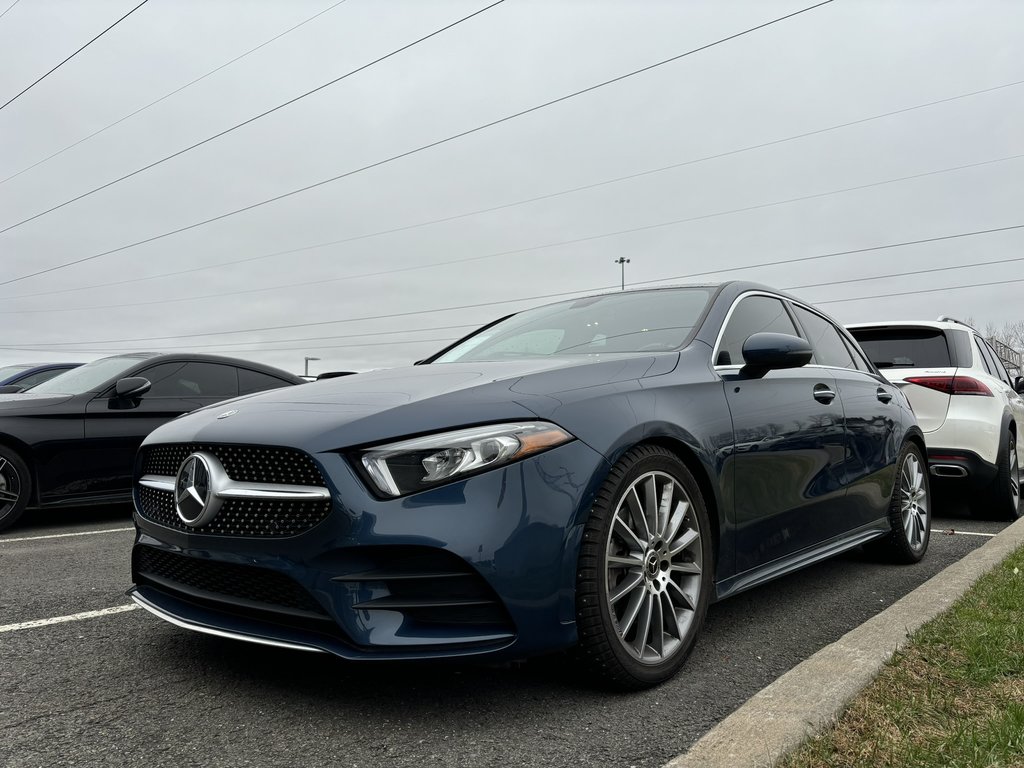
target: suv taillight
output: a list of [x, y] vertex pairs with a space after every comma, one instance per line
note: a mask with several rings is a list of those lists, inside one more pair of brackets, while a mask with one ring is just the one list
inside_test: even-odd
[[909, 377], [904, 380], [907, 382], [942, 392], [948, 395], [960, 395], [993, 396], [992, 392], [983, 382], [968, 376], [956, 375], [958, 376], [935, 376]]

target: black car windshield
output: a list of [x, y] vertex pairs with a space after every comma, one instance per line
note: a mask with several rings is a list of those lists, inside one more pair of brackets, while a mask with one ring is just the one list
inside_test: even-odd
[[65, 372], [31, 388], [31, 394], [64, 394], [75, 395], [88, 392], [99, 391], [102, 385], [140, 363], [142, 358], [135, 356], [102, 358]]
[[8, 366], [0, 367], [0, 381], [1, 381], [13, 375], [29, 369], [34, 366], [28, 365], [10, 365]]
[[437, 358], [436, 363], [486, 361], [553, 356], [637, 353], [675, 350], [685, 342], [707, 305], [713, 289], [705, 287], [695, 287], [618, 293], [578, 299], [523, 312], [498, 323], [472, 336]]

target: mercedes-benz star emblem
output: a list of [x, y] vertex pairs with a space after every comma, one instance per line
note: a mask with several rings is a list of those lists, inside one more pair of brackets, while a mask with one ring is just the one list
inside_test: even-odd
[[219, 463], [214, 456], [199, 451], [188, 456], [178, 470], [175, 487], [175, 508], [180, 519], [189, 527], [199, 527], [211, 521], [220, 508], [221, 500], [216, 494], [213, 480], [214, 476], [220, 468]]
[[224, 419], [232, 416], [238, 413], [238, 409], [231, 409], [220, 414], [216, 416], [216, 419]]

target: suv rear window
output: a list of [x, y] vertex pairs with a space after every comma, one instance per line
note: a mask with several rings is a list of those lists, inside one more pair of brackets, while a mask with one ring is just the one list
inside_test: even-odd
[[850, 331], [871, 361], [880, 369], [905, 368], [943, 368], [952, 366], [951, 356], [943, 330], [926, 328], [892, 328], [890, 329], [854, 329]]

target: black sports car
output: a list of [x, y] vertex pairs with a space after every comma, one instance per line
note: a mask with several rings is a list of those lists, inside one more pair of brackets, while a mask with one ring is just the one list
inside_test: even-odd
[[698, 633], [709, 603], [865, 543], [902, 562], [917, 562], [928, 547], [929, 515], [923, 439], [906, 398], [873, 367], [847, 332], [812, 307], [792, 297], [747, 283], [623, 292], [582, 298], [519, 313], [482, 329], [414, 367], [369, 372], [264, 394], [186, 416], [158, 429], [143, 444], [138, 459], [132, 596], [140, 605], [178, 626], [259, 643], [333, 653], [348, 659], [471, 657], [511, 660], [576, 646], [595, 675], [627, 689], [659, 683], [680, 668]]
[[72, 505], [131, 500], [131, 471], [135, 453], [145, 436], [157, 427], [181, 414], [234, 397], [301, 383], [302, 379], [282, 370], [252, 362], [210, 355], [141, 353], [107, 357], [73, 369], [34, 387], [30, 392], [0, 395], [0, 531], [14, 523], [28, 506]]

